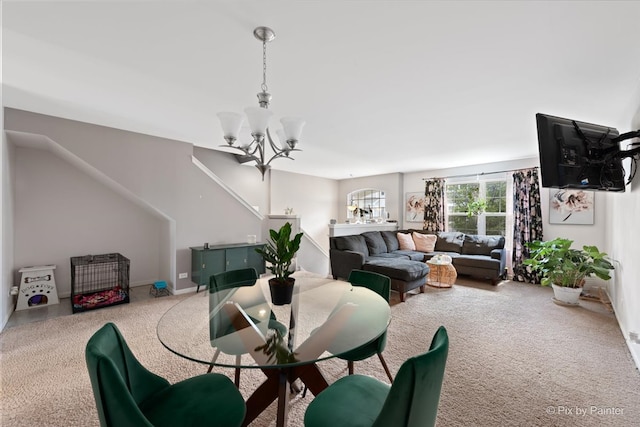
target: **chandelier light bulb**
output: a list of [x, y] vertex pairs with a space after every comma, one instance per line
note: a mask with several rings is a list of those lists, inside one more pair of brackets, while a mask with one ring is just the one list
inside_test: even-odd
[[280, 121], [283, 127], [287, 142], [289, 141], [293, 141], [297, 142], [300, 138], [305, 121], [303, 119], [295, 117], [283, 117]]
[[240, 131], [244, 118], [241, 114], [232, 112], [218, 112], [217, 115], [221, 123], [223, 130], [225, 139], [229, 139], [236, 140], [239, 136]]
[[251, 131], [251, 135], [265, 135], [267, 127], [268, 127], [269, 119], [273, 116], [273, 112], [265, 108], [257, 107], [248, 107], [244, 110], [247, 117]]

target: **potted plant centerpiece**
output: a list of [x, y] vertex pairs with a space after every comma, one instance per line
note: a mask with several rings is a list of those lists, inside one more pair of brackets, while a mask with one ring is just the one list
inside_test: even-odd
[[273, 304], [276, 305], [282, 305], [291, 303], [295, 279], [289, 276], [294, 272], [291, 269], [292, 261], [300, 247], [301, 239], [304, 233], [298, 233], [291, 239], [291, 225], [288, 221], [277, 231], [270, 229], [270, 239], [264, 247], [255, 249], [263, 258], [270, 265], [266, 267], [273, 273], [274, 277], [268, 280]]
[[530, 250], [530, 258], [524, 261], [524, 265], [530, 266], [534, 272], [538, 272], [541, 276], [541, 285], [546, 286], [552, 285], [554, 291], [555, 301], [572, 305], [578, 305], [578, 300], [586, 278], [594, 275], [603, 280], [607, 280], [611, 278], [609, 271], [614, 269], [606, 253], [600, 252], [596, 246], [585, 246], [581, 249], [571, 249], [573, 241], [565, 238], [557, 238], [549, 241], [533, 241], [526, 245]]

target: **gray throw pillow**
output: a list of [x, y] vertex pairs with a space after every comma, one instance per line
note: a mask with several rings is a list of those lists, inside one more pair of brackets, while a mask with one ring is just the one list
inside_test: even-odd
[[464, 240], [464, 234], [460, 232], [439, 232], [435, 247], [435, 252], [450, 252], [461, 253]]
[[381, 231], [372, 231], [368, 232], [365, 232], [361, 234], [364, 238], [366, 242], [370, 255], [374, 255], [382, 253], [387, 253], [387, 246], [380, 232]]
[[348, 236], [344, 236], [336, 237], [335, 240], [336, 248], [340, 250], [349, 250], [357, 252], [364, 254], [365, 257], [369, 256], [368, 248], [365, 240], [362, 235], [352, 235]]
[[463, 254], [474, 255], [490, 255], [493, 249], [500, 249], [504, 247], [505, 241], [504, 236], [491, 235], [487, 236], [477, 235], [465, 235], [462, 251]]
[[397, 237], [395, 231], [381, 231], [380, 233], [386, 245], [387, 249], [388, 252], [392, 252], [397, 250], [399, 249], [399, 245]]

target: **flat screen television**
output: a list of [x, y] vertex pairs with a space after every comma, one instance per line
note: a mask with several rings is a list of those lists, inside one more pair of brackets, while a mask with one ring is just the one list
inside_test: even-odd
[[619, 132], [614, 128], [567, 119], [539, 113], [536, 116], [542, 184], [543, 187], [562, 188], [569, 188], [604, 191], [625, 191], [624, 171], [621, 158], [618, 138]]

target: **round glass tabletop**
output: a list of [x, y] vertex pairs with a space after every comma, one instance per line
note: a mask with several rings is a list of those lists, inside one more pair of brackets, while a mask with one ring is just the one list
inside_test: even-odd
[[294, 274], [296, 281], [291, 305], [275, 306], [271, 305], [267, 279], [260, 279], [253, 285], [229, 289], [216, 292], [210, 289], [182, 300], [166, 312], [157, 324], [157, 336], [165, 347], [179, 356], [201, 363], [227, 367], [256, 368], [266, 368], [287, 367], [312, 363], [348, 352], [379, 337], [386, 329], [390, 320], [390, 307], [382, 297], [367, 288], [336, 280]]

